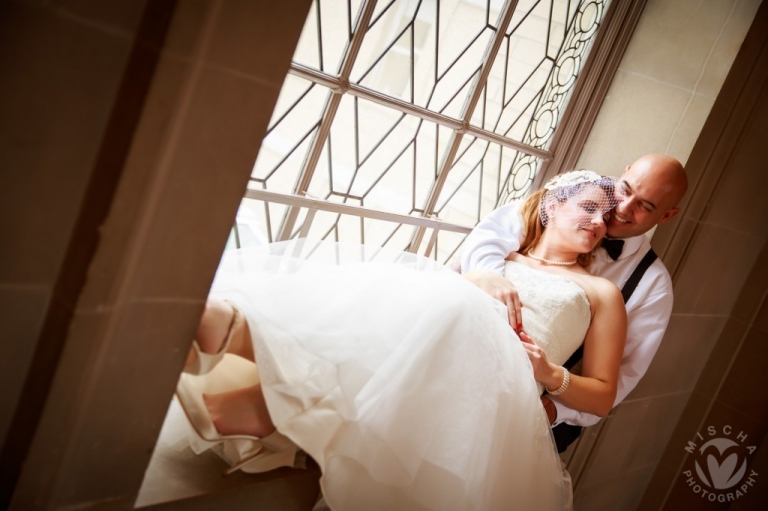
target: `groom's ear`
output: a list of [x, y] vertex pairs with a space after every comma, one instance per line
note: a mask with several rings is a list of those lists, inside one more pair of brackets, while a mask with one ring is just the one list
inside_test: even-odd
[[672, 208], [666, 212], [664, 214], [657, 223], [657, 225], [661, 225], [667, 222], [676, 216], [677, 216], [680, 211], [680, 209], [676, 207]]

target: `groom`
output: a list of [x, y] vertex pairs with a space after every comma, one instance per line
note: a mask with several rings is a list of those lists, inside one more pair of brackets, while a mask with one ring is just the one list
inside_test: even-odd
[[[645, 373], [661, 341], [672, 311], [673, 300], [671, 279], [662, 262], [656, 258], [644, 234], [654, 227], [667, 222], [679, 213], [677, 205], [687, 190], [687, 179], [680, 161], [665, 155], [651, 154], [642, 157], [627, 167], [617, 183], [617, 197], [621, 201], [611, 213], [607, 226], [607, 236], [596, 253], [589, 272], [610, 280], [622, 290], [628, 317], [628, 331], [619, 376], [615, 406], [627, 396]], [[522, 236], [522, 220], [518, 211], [519, 204], [513, 202], [492, 212], [475, 227], [465, 240], [461, 258], [462, 273], [484, 269], [482, 281], [475, 283], [508, 306], [510, 323], [517, 332], [522, 327], [521, 304], [513, 284], [503, 277], [505, 259], [509, 253], [517, 250]], [[581, 428], [597, 423], [600, 417], [570, 409], [558, 401], [556, 397], [545, 395], [542, 399], [551, 424], [559, 452], [563, 452], [580, 434]], [[580, 358], [580, 349], [564, 366], [575, 365]]]

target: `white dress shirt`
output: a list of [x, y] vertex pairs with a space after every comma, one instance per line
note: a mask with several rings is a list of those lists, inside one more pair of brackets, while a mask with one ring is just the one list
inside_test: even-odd
[[[619, 403], [633, 390], [648, 368], [665, 332], [672, 310], [673, 302], [672, 281], [661, 260], [656, 259], [646, 272], [626, 305], [628, 320], [627, 338], [620, 368], [615, 406]], [[503, 275], [505, 259], [509, 253], [518, 250], [523, 232], [523, 222], [519, 212], [519, 203], [514, 202], [495, 210], [479, 223], [467, 237], [463, 246], [461, 258], [462, 272], [482, 269], [491, 270]], [[606, 278], [621, 288], [650, 248], [650, 244], [645, 235], [626, 239], [620, 258], [613, 262], [602, 247], [596, 251], [595, 259], [589, 269], [591, 273]], [[557, 424], [562, 422], [585, 427], [599, 422], [599, 417], [571, 409], [559, 402], [557, 397], [550, 396], [557, 409]]]

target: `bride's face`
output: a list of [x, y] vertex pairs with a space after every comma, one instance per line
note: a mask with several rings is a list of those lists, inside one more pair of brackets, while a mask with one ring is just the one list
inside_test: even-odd
[[589, 186], [565, 201], [554, 206], [549, 227], [558, 231], [566, 242], [573, 245], [573, 249], [581, 253], [590, 252], [602, 239], [606, 234], [606, 222], [609, 217], [609, 208], [610, 200], [606, 192], [598, 186]]

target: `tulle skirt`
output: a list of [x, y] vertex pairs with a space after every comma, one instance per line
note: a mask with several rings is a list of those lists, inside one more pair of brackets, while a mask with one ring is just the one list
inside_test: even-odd
[[327, 504], [334, 510], [530, 510], [571, 509], [571, 482], [557, 454], [527, 355], [506, 320], [506, 308], [453, 271], [419, 256], [356, 245], [286, 243], [226, 253], [210, 295], [232, 301], [244, 313], [252, 334], [262, 387], [276, 429], [313, 457], [322, 469], [321, 487]]

